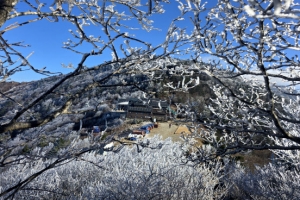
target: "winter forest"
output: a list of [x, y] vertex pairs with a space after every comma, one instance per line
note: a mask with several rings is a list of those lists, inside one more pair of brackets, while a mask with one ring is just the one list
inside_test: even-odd
[[[0, 5], [0, 199], [227, 199], [300, 199], [300, 63], [298, 54], [300, 50], [300, 0], [217, 0], [208, 2], [195, 0], [1, 0]], [[161, 114], [165, 103], [167, 131], [181, 123], [190, 129], [190, 134], [180, 134], [175, 142], [175, 133], [168, 138], [158, 135], [130, 140], [121, 138], [139, 121], [134, 117], [130, 119], [119, 117], [121, 100], [131, 98], [143, 102], [158, 101], [156, 111]], [[100, 121], [99, 135], [88, 133], [83, 137], [82, 132]], [[28, 81], [18, 81], [26, 77], [38, 77]], [[48, 34], [46, 27], [56, 27]]]

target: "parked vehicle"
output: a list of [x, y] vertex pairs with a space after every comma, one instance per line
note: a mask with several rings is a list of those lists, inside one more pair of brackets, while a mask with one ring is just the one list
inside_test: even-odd
[[144, 136], [145, 135], [137, 134], [130, 134], [129, 133], [128, 138], [134, 137], [135, 138], [143, 138]]
[[149, 124], [143, 125], [146, 126], [150, 127], [151, 131], [154, 127], [154, 125], [155, 124], [151, 123]]
[[127, 138], [131, 141], [136, 141], [138, 139], [134, 137], [129, 137], [131, 138]]
[[135, 134], [145, 136], [146, 132], [145, 130], [133, 130], [132, 134]]
[[140, 130], [146, 131], [144, 132], [147, 134], [149, 134], [150, 133], [150, 129], [151, 128], [142, 126], [141, 128], [140, 126]]

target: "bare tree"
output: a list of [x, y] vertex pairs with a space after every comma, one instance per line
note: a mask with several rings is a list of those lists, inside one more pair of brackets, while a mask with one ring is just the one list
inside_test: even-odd
[[[35, 16], [31, 20], [2, 26], [0, 38], [1, 58], [0, 74], [1, 82], [5, 81], [12, 75], [28, 68], [37, 73], [52, 76], [53, 72], [33, 66], [28, 58], [34, 54], [25, 55], [17, 49], [24, 43], [13, 43], [5, 39], [5, 33], [18, 27], [42, 20], [53, 22], [65, 20], [75, 27], [70, 32], [72, 38], [64, 42], [64, 47], [82, 57], [80, 62], [64, 67], [75, 67], [72, 73], [61, 76], [50, 85], [46, 85], [46, 91], [26, 102], [6, 92], [1, 94], [4, 100], [14, 103], [16, 109], [8, 113], [0, 128], [1, 141], [0, 146], [0, 166], [5, 168], [2, 173], [11, 175], [15, 170], [24, 169], [15, 177], [1, 178], [9, 183], [6, 187], [0, 187], [0, 197], [13, 198], [23, 194], [30, 195], [45, 195], [54, 194], [53, 198], [60, 196], [69, 196], [68, 188], [76, 192], [74, 196], [92, 198], [116, 198], [126, 194], [130, 191], [136, 191], [134, 198], [191, 198], [191, 194], [203, 199], [209, 195], [213, 198], [222, 198], [226, 188], [234, 194], [249, 188], [243, 197], [249, 198], [249, 191], [256, 191], [250, 187], [253, 182], [264, 186], [252, 196], [259, 197], [268, 187], [272, 188], [269, 198], [276, 197], [277, 187], [284, 186], [283, 197], [293, 194], [299, 197], [297, 184], [293, 185], [293, 192], [288, 191], [286, 177], [291, 176], [298, 177], [300, 139], [299, 130], [299, 60], [297, 54], [299, 50], [299, 5], [291, 0], [280, 1], [274, 0], [263, 1], [219, 0], [215, 8], [207, 11], [200, 1], [177, 2], [181, 14], [171, 22], [164, 41], [155, 46], [132, 35], [131, 28], [126, 25], [125, 20], [136, 20], [145, 31], [153, 30], [150, 14], [163, 14], [162, 4], [169, 1], [125, 1], [121, 0], [107, 1], [55, 1], [54, 5], [47, 6], [45, 2], [25, 0], [21, 2], [26, 10], [16, 10], [11, 0], [0, 9], [4, 11], [2, 23], [23, 16]], [[181, 65], [167, 71], [171, 74], [180, 74], [183, 80], [176, 83], [165, 83], [166, 87], [185, 92], [201, 83], [200, 77], [192, 77], [187, 82], [188, 66], [203, 71], [211, 77], [210, 82], [216, 96], [207, 107], [211, 113], [203, 119], [200, 135], [210, 145], [204, 145], [200, 148], [184, 148], [185, 156], [178, 149], [151, 153], [149, 160], [141, 161], [141, 155], [148, 158], [149, 154], [142, 154], [142, 148], [160, 149], [162, 145], [152, 146], [146, 142], [130, 144], [137, 148], [137, 153], [128, 154], [131, 148], [127, 148], [122, 152], [125, 143], [118, 141], [121, 145], [113, 150], [122, 162], [112, 163], [113, 157], [98, 156], [91, 153], [102, 151], [106, 143], [112, 141], [113, 137], [92, 145], [85, 140], [78, 142], [77, 138], [68, 140], [73, 142], [65, 146], [63, 139], [54, 134], [55, 145], [41, 143], [45, 129], [70, 114], [88, 111], [91, 107], [88, 98], [80, 111], [72, 107], [81, 95], [92, 91], [97, 88], [133, 85], [139, 89], [139, 82], [131, 82], [117, 79], [121, 75], [146, 74], [151, 80], [155, 79], [155, 71], [164, 70], [177, 61], [169, 56], [185, 52], [193, 57], [193, 66]], [[250, 177], [244, 174], [241, 167], [234, 165], [239, 170], [235, 174], [233, 169], [227, 169], [226, 155], [249, 149], [272, 149], [278, 162], [289, 163], [288, 168], [284, 168], [282, 164], [273, 165], [258, 169], [258, 176]], [[69, 168], [84, 170], [87, 163], [92, 166], [93, 170], [82, 173], [86, 179], [94, 180], [94, 187], [90, 187], [85, 180], [71, 186], [65, 182], [57, 182]], [[118, 175], [113, 183], [109, 182], [112, 177], [108, 175], [100, 183], [92, 176], [95, 168], [105, 174], [106, 166], [112, 166], [108, 171]], [[86, 61], [92, 57], [100, 56], [108, 52], [112, 58], [95, 66], [88, 66]], [[131, 160], [136, 170], [149, 168], [146, 174], [123, 172], [119, 170]], [[177, 22], [189, 18], [192, 23], [193, 31], [189, 36], [182, 27], [177, 26]], [[166, 153], [167, 157], [160, 158], [173, 166], [157, 166], [157, 163], [144, 164], [162, 155], [158, 153]], [[32, 114], [40, 103], [48, 109], [45, 116], [37, 116]], [[48, 97], [53, 94], [63, 96], [57, 107], [51, 108], [54, 102]], [[227, 187], [226, 180], [241, 182], [241, 187], [235, 190]], [[5, 133], [25, 129], [23, 134], [12, 140]], [[50, 187], [37, 188], [35, 184], [46, 181], [49, 177], [53, 178]], [[86, 26], [100, 27], [99, 35], [89, 35]], [[143, 188], [135, 187], [140, 183], [153, 188], [157, 197], [150, 194]], [[261, 174], [268, 176], [277, 168], [281, 171], [269, 179], [260, 180]], [[28, 145], [36, 143], [46, 149], [30, 149]], [[190, 179], [183, 181], [174, 177], [181, 173]], [[210, 56], [210, 61], [203, 65], [202, 55]], [[208, 12], [206, 21], [201, 21], [200, 16], [204, 12]], [[101, 103], [101, 99], [97, 99], [93, 105], [97, 109]], [[98, 70], [104, 70], [94, 78], [91, 73]], [[177, 165], [166, 159], [179, 160], [181, 165]], [[211, 183], [204, 188], [201, 178]], [[210, 159], [224, 157], [221, 162], [215, 162]], [[70, 85], [69, 92], [63, 90], [63, 85]], [[86, 44], [93, 46], [88, 50], [81, 47]], [[84, 76], [89, 76], [91, 80], [80, 80]], [[213, 179], [206, 178], [205, 173], [212, 175]], [[190, 182], [199, 188], [189, 188]], [[178, 191], [170, 190], [170, 185], [175, 187]], [[101, 196], [92, 196], [100, 191]], [[175, 147], [166, 141], [165, 145]], [[67, 129], [63, 133], [71, 135]], [[29, 90], [27, 96], [33, 96]], [[192, 44], [186, 49], [185, 44]], [[52, 132], [60, 133], [60, 129]], [[190, 144], [194, 141], [186, 139]], [[195, 125], [195, 130], [201, 126]], [[71, 87], [73, 82], [77, 86]], [[281, 150], [295, 150], [287, 152]], [[272, 184], [277, 181], [281, 184]], [[286, 169], [292, 170], [284, 173]], [[157, 185], [163, 187], [151, 187]]]
[[[206, 72], [216, 82], [213, 86], [217, 98], [212, 100], [212, 104], [208, 106], [213, 114], [204, 124], [210, 129], [202, 135], [218, 148], [216, 155], [221, 155], [249, 149], [300, 149], [299, 120], [299, 71], [300, 63], [298, 58], [299, 50], [299, 29], [300, 23], [299, 6], [297, 2], [288, 0], [284, 1], [242, 1], [220, 0], [216, 6], [208, 12], [206, 23], [200, 20], [200, 11], [194, 8], [194, 16], [192, 20], [195, 28], [192, 39], [194, 49], [197, 54], [195, 58], [201, 59], [201, 55], [210, 55], [211, 61], [207, 62]], [[275, 143], [274, 140], [286, 141], [283, 143]]]
[[10, 13], [13, 8], [17, 2], [17, 0], [4, 0], [0, 2], [0, 27], [2, 26], [9, 16]]
[[[89, 102], [80, 110], [74, 109], [74, 105], [82, 95], [93, 91], [97, 88], [124, 86], [133, 86], [139, 88], [139, 81], [133, 82], [127, 82], [117, 78], [121, 75], [129, 76], [142, 74], [149, 75], [160, 70], [167, 64], [175, 62], [170, 56], [181, 53], [180, 48], [188, 42], [185, 30], [175, 26], [180, 16], [172, 21], [167, 29], [166, 37], [160, 44], [154, 45], [147, 41], [143, 41], [132, 33], [133, 27], [129, 27], [126, 22], [130, 20], [139, 24], [141, 30], [150, 31], [154, 29], [153, 22], [149, 19], [152, 15], [164, 13], [162, 5], [169, 1], [125, 1], [121, 0], [107, 1], [56, 1], [50, 6], [47, 1], [20, 0], [15, 7], [15, 1], [5, 1], [5, 4], [1, 4], [1, 17], [0, 52], [1, 56], [0, 75], [0, 82], [5, 82], [13, 75], [28, 69], [40, 74], [48, 76], [60, 74], [46, 68], [40, 68], [33, 65], [29, 59], [35, 53], [25, 54], [19, 49], [29, 46], [22, 42], [13, 42], [6, 39], [6, 33], [22, 26], [29, 26], [34, 22], [44, 21], [53, 22], [66, 21], [74, 26], [69, 31], [71, 36], [64, 44], [64, 48], [71, 51], [81, 59], [78, 63], [72, 63], [63, 67], [75, 68], [72, 73], [50, 78], [50, 82], [37, 83], [43, 90], [33, 90], [30, 84], [24, 85], [24, 96], [14, 94], [14, 92], [1, 92], [1, 102], [9, 102], [13, 104], [12, 109], [2, 116], [0, 128], [1, 141], [0, 148], [0, 168], [7, 170], [12, 170], [19, 167], [30, 166], [20, 173], [17, 180], [11, 180], [10, 184], [4, 187], [1, 180], [1, 198], [14, 198], [21, 191], [41, 191], [40, 194], [45, 193], [64, 195], [64, 193], [52, 188], [38, 188], [31, 184], [38, 179], [55, 168], [77, 160], [88, 152], [102, 151], [106, 143], [112, 141], [112, 136], [95, 144], [91, 144], [86, 141], [79, 141], [80, 145], [75, 144], [78, 139], [78, 132], [70, 132], [68, 126], [58, 128], [58, 121], [63, 122], [72, 114], [77, 115], [88, 111]], [[100, 57], [106, 54], [110, 54], [112, 58], [90, 67], [86, 62], [92, 57]], [[7, 134], [14, 131], [24, 131], [14, 139]], [[91, 35], [88, 30], [87, 26], [93, 26], [98, 30]], [[61, 96], [56, 106], [51, 95]], [[32, 149], [37, 146], [45, 147], [45, 149]], [[95, 76], [90, 75], [95, 71], [100, 73]], [[32, 16], [30, 20], [21, 17], [25, 16]], [[40, 108], [45, 110], [44, 114], [39, 113]], [[91, 49], [82, 48], [86, 45], [90, 45]], [[17, 22], [10, 22], [15, 19], [21, 19]], [[30, 174], [25, 170], [33, 169]], [[87, 81], [82, 77], [90, 77]], [[97, 102], [96, 110], [101, 102]], [[48, 160], [45, 166], [43, 160]], [[179, 14], [184, 15], [186, 11]], [[121, 144], [120, 149], [125, 145]], [[116, 153], [121, 150], [117, 149]]]
[[[64, 48], [73, 52], [82, 58], [76, 66], [73, 72], [63, 76], [44, 92], [34, 99], [29, 102], [20, 102], [3, 93], [1, 95], [16, 104], [18, 107], [15, 114], [8, 122], [1, 125], [0, 132], [4, 133], [9, 131], [26, 129], [43, 125], [52, 120], [59, 115], [67, 113], [69, 107], [80, 93], [91, 90], [96, 87], [103, 86], [112, 78], [121, 74], [146, 74], [150, 71], [159, 70], [159, 64], [155, 60], [180, 52], [179, 47], [184, 46], [187, 35], [184, 30], [175, 26], [177, 18], [172, 21], [166, 35], [166, 39], [160, 44], [155, 46], [147, 41], [142, 41], [131, 33], [132, 27], [129, 27], [124, 23], [129, 20], [138, 22], [143, 30], [150, 31], [153, 29], [152, 21], [149, 19], [150, 15], [159, 14], [163, 13], [162, 3], [169, 1], [156, 2], [154, 6], [148, 2], [130, 1], [61, 1], [56, 2], [56, 9], [51, 5], [47, 6], [46, 2], [36, 1], [26, 1], [18, 3], [23, 5], [23, 10], [19, 10], [11, 8], [12, 12], [6, 17], [8, 26], [2, 27], [2, 32], [0, 40], [1, 44], [1, 52], [2, 56], [0, 72], [1, 82], [5, 81], [12, 75], [29, 68], [37, 73], [49, 76], [56, 74], [45, 68], [39, 69], [32, 65], [28, 58], [33, 55], [33, 52], [26, 56], [17, 48], [27, 46], [21, 42], [15, 43], [11, 43], [5, 39], [5, 33], [24, 25], [29, 26], [32, 22], [36, 22], [46, 20], [50, 22], [56, 22], [60, 20], [65, 20], [74, 26], [74, 30], [70, 30], [70, 34], [73, 38], [67, 40], [64, 44]], [[95, 70], [99, 70], [111, 64], [113, 69], [100, 78], [83, 87], [75, 93], [66, 95], [68, 97], [62, 106], [43, 118], [30, 121], [26, 120], [19, 121], [24, 114], [30, 112], [32, 108], [42, 101], [48, 96], [59, 89], [61, 85], [71, 78], [75, 78], [82, 74], [86, 74]], [[87, 66], [85, 62], [92, 57], [99, 57], [106, 53], [110, 53], [113, 58], [95, 66]], [[9, 24], [10, 20], [23, 16], [33, 16], [33, 19], [17, 23]], [[86, 28], [88, 26], [94, 26], [100, 30], [99, 35], [90, 35]], [[88, 50], [80, 47], [87, 44], [91, 45], [92, 49]], [[116, 85], [125, 85], [121, 81], [120, 83]], [[156, 52], [160, 49], [162, 53]], [[73, 64], [66, 66], [70, 68]]]

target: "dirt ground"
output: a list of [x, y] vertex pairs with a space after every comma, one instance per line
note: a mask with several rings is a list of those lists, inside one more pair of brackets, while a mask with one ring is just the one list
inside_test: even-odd
[[[183, 123], [184, 124], [177, 123], [179, 124], [171, 124], [171, 127], [169, 127], [169, 124], [172, 122], [170, 121], [166, 122], [159, 122], [158, 128], [153, 128], [148, 135], [147, 133], [145, 137], [146, 138], [151, 138], [155, 136], [156, 135], [160, 136], [162, 139], [163, 140], [168, 139], [166, 138], [171, 138], [173, 142], [181, 142], [183, 141], [181, 137], [180, 139], [181, 134], [174, 134], [178, 128], [178, 127], [182, 127], [180, 126], [185, 124]], [[142, 126], [143, 125], [151, 123], [150, 121], [148, 122], [144, 122], [140, 124], [132, 125], [131, 124], [129, 128], [132, 130], [136, 129]], [[196, 141], [195, 145], [198, 146], [198, 147], [203, 145], [201, 140], [200, 139], [196, 139]], [[185, 129], [184, 127], [183, 129]], [[180, 130], [179, 132], [181, 132]]]
[[146, 138], [151, 138], [156, 135], [157, 135], [161, 136], [163, 140], [164, 140], [170, 137], [171, 138], [173, 142], [180, 142], [183, 140], [180, 138], [180, 134], [174, 134], [178, 127], [178, 125], [172, 124], [170, 128], [169, 126], [170, 122], [159, 122], [158, 127], [159, 128], [155, 128], [150, 131], [150, 134], [146, 134]]
[[[269, 159], [271, 155], [270, 151], [267, 150], [263, 151], [254, 151], [248, 154], [238, 154], [234, 155], [238, 161], [239, 159], [243, 165], [249, 170], [253, 172], [255, 171], [255, 165], [261, 166], [265, 165], [269, 163]], [[145, 137], [146, 138], [151, 138], [157, 135], [161, 136], [163, 140], [164, 140], [170, 137], [171, 138], [173, 142], [180, 142], [184, 141], [180, 138], [181, 134], [174, 134], [178, 128], [180, 124], [176, 125], [177, 124], [172, 124], [170, 128], [169, 127], [170, 122], [159, 122], [159, 124], [158, 128], [153, 128], [148, 135], [147, 133]], [[148, 122], [143, 122], [142, 124], [132, 125], [130, 127], [132, 130], [138, 128], [143, 125], [151, 123], [150, 121]], [[199, 147], [203, 145], [202, 141], [199, 139], [194, 139], [196, 140], [195, 147]], [[133, 142], [129, 141], [131, 142], [129, 143], [135, 143]]]

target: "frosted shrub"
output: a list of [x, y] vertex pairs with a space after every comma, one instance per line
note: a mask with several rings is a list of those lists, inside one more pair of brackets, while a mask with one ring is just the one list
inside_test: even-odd
[[224, 195], [226, 185], [217, 188], [221, 174], [214, 168], [210, 168], [203, 164], [195, 166], [188, 162], [184, 164], [185, 158], [182, 152], [181, 146], [177, 143], [173, 143], [169, 140], [163, 141], [156, 141], [152, 138], [148, 147], [126, 146], [117, 153], [109, 152], [104, 156], [95, 152], [86, 153], [75, 158], [66, 159], [58, 164], [54, 164], [60, 159], [44, 159], [40, 158], [33, 162], [28, 163], [24, 160], [24, 164], [14, 165], [1, 172], [1, 193], [21, 180], [25, 180], [29, 176], [33, 175], [46, 168], [50, 168], [37, 176], [24, 185], [13, 196], [18, 199], [22, 198], [26, 199], [34, 197], [39, 198], [58, 198], [62, 199], [67, 198], [82, 199], [80, 198], [95, 199], [159, 199], [210, 199], [219, 198]]

